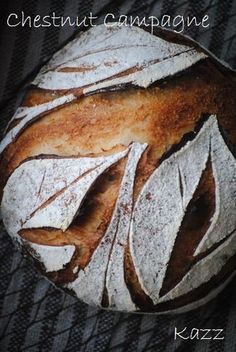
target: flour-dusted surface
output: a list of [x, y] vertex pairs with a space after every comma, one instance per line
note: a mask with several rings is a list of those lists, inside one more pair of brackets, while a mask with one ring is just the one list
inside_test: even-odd
[[137, 164], [141, 156], [147, 145], [142, 145], [135, 143], [131, 148], [117, 200], [109, 226], [100, 243], [92, 256], [88, 265], [85, 269], [80, 271], [77, 278], [69, 287], [74, 290], [79, 298], [90, 304], [101, 306], [105, 288], [107, 290], [109, 307], [121, 310], [135, 311], [136, 307], [131, 298], [125, 282], [124, 273], [124, 251], [127, 244], [128, 237], [132, 213], [133, 201], [133, 188]]
[[[146, 295], [151, 299], [153, 305], [175, 299], [192, 292], [218, 275], [236, 251], [236, 201], [236, 161], [221, 135], [216, 116], [211, 115], [194, 138], [161, 163], [145, 182], [136, 202], [133, 203], [136, 169], [147, 144], [133, 143], [129, 149], [109, 156], [90, 158], [59, 158], [47, 156], [30, 160], [23, 163], [10, 176], [4, 189], [1, 207], [4, 225], [11, 236], [21, 242], [20, 230], [46, 227], [67, 230], [75, 217], [79, 213], [81, 204], [94, 183], [103, 172], [128, 154], [128, 157], [113, 214], [106, 231], [91, 256], [85, 268], [80, 268], [77, 277], [68, 285], [85, 303], [127, 311], [139, 310], [132, 297], [125, 278], [125, 250], [130, 244], [131, 256], [138, 281]], [[215, 209], [208, 228], [201, 240], [202, 252], [214, 248], [202, 258], [197, 260], [175, 286], [164, 295], [160, 295], [177, 238], [184, 218], [188, 211], [188, 206], [193, 198], [203, 173], [210, 161], [215, 181]], [[70, 246], [56, 248], [40, 245], [29, 244], [48, 271], [58, 268], [62, 269], [72, 256], [74, 251]], [[194, 307], [205, 303], [219, 291], [226, 278], [218, 288], [211, 289], [205, 298], [191, 300]], [[178, 312], [185, 311], [189, 305], [183, 303], [181, 308], [177, 307]], [[53, 264], [53, 255], [57, 258]], [[107, 300], [104, 304], [105, 295]]]
[[[54, 91], [61, 90], [66, 94], [45, 103], [28, 107], [22, 106], [17, 109], [8, 126], [8, 131], [0, 144], [0, 154], [34, 121], [57, 108], [58, 109], [75, 100], [81, 95], [94, 93], [99, 90], [130, 84], [139, 87], [147, 88], [153, 83], [181, 72], [189, 68], [201, 60], [206, 59], [207, 55], [189, 46], [172, 43], [151, 34], [138, 27], [112, 26], [99, 25], [80, 35], [55, 54], [46, 66], [44, 66], [36, 77], [32, 84], [41, 89]], [[73, 88], [82, 89], [75, 94], [67, 94], [68, 90]]]
[[[198, 352], [215, 350], [230, 352], [236, 350], [235, 322], [236, 314], [235, 303], [236, 288], [234, 280], [229, 286], [217, 299], [201, 309], [176, 317], [160, 316], [152, 317], [103, 311], [95, 308], [88, 308], [85, 304], [77, 302], [74, 298], [60, 291], [38, 274], [30, 262], [22, 257], [19, 251], [15, 249], [5, 232], [2, 228], [0, 232], [1, 274], [1, 314], [0, 319], [1, 338], [0, 345], [3, 350], [12, 351], [16, 345], [29, 351], [40, 349], [60, 352], [63, 351], [104, 352], [117, 350], [122, 351], [174, 351], [187, 348], [194, 349]], [[47, 55], [51, 56], [61, 43], [72, 34], [74, 29], [65, 27], [42, 31], [25, 27], [22, 31], [19, 27], [15, 29], [3, 28], [1, 35], [4, 39], [1, 44], [2, 50], [2, 57], [0, 91], [1, 99], [5, 101], [12, 96], [12, 92], [21, 85], [25, 78]], [[234, 2], [228, 2], [216, 1], [211, 4], [207, 1], [199, 2], [182, 1], [176, 6], [175, 2], [156, 1], [150, 6], [143, 7], [140, 1], [128, 1], [116, 6], [118, 13], [124, 14], [129, 13], [142, 16], [145, 14], [152, 15], [167, 13], [182, 14], [186, 11], [190, 13], [209, 13], [211, 20], [211, 27], [206, 31], [200, 27], [196, 28], [186, 28], [186, 32], [214, 51], [216, 55], [235, 65], [235, 32], [234, 18], [235, 6]], [[19, 8], [28, 12], [39, 11], [47, 13], [51, 5], [57, 14], [74, 16], [87, 14], [91, 11], [100, 11], [104, 5], [108, 4], [104, 11], [114, 12], [113, 2], [95, 1], [81, 5], [76, 1], [54, 2], [52, 0], [47, 3], [43, 1], [32, 1]], [[186, 326], [191, 327], [223, 327], [225, 331], [225, 339], [221, 341], [212, 340], [173, 341], [173, 335], [174, 325], [182, 330]], [[11, 117], [14, 109], [14, 96], [9, 105], [1, 109], [1, 127], [7, 123], [7, 117]], [[11, 11], [16, 12], [15, 3]]]
[[79, 210], [81, 204], [88, 191], [100, 174], [113, 164], [126, 155], [127, 150], [107, 157], [89, 158], [53, 158], [48, 157], [27, 161], [18, 167], [9, 179], [5, 188], [4, 187], [1, 209], [4, 224], [13, 238], [21, 242], [21, 239], [18, 233], [21, 229], [47, 227], [51, 227], [66, 230]]
[[[218, 127], [216, 117], [211, 116], [203, 126], [195, 139], [187, 144], [178, 152], [172, 155], [159, 166], [146, 183], [136, 203], [131, 228], [131, 248], [135, 264], [143, 289], [152, 299], [156, 303], [180, 296], [189, 292], [208, 281], [219, 272], [229, 259], [235, 254], [236, 232], [236, 160], [224, 142]], [[173, 248], [189, 203], [193, 196], [209, 158], [212, 164], [216, 187], [216, 198], [215, 213], [212, 219], [207, 233], [204, 235], [199, 246], [204, 252], [229, 236], [230, 238], [206, 257], [195, 264], [192, 268], [174, 289], [174, 293], [170, 293], [160, 299], [160, 292], [170, 259]], [[204, 248], [201, 243], [208, 243]]]
[[75, 246], [71, 245], [61, 246], [47, 246], [34, 243], [29, 243], [31, 242], [27, 241], [27, 246], [29, 246], [29, 250], [32, 256], [41, 263], [42, 263], [45, 268], [46, 272], [50, 272], [60, 270], [64, 268], [64, 266], [70, 262], [73, 255], [75, 251]]
[[[74, 88], [82, 88], [84, 93], [90, 93], [100, 89], [129, 83], [142, 87], [147, 87], [152, 83], [191, 67], [194, 63], [207, 57], [207, 56], [186, 45], [175, 44], [154, 36], [137, 27], [129, 27], [114, 25], [114, 23], [111, 27], [102, 25], [91, 29], [71, 42], [60, 51], [54, 55], [47, 65], [43, 67], [33, 82], [37, 86], [45, 89], [58, 90]], [[65, 72], [69, 67], [70, 71]], [[118, 74], [122, 76], [117, 78]]]

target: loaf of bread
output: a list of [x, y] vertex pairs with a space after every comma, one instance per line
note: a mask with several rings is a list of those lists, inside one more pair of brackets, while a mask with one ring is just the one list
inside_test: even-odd
[[236, 135], [236, 85], [234, 72], [220, 63], [205, 50], [182, 36], [163, 31], [153, 35], [141, 28], [113, 25], [99, 25], [79, 35], [53, 56], [46, 66], [42, 68], [28, 89], [24, 98], [9, 124], [0, 146], [1, 198], [1, 213], [6, 229], [13, 240], [31, 256], [49, 279], [67, 289], [88, 304], [116, 310], [159, 313], [188, 311], [206, 303], [225, 287], [236, 273], [236, 164], [235, 155]]

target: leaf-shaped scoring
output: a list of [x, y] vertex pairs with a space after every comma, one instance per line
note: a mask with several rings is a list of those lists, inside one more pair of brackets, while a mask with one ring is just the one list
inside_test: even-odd
[[86, 194], [95, 181], [105, 170], [128, 154], [128, 149], [125, 150], [108, 156], [93, 158], [88, 157], [60, 158], [56, 158], [48, 157], [40, 159], [33, 159], [25, 162], [18, 167], [9, 178], [4, 190], [1, 207], [3, 220], [6, 227], [10, 235], [14, 238], [20, 240], [18, 233], [21, 229], [33, 228], [50, 227], [66, 230], [77, 213]]
[[193, 290], [202, 284], [208, 282], [213, 276], [217, 275], [224, 265], [225, 265], [229, 258], [236, 254], [236, 230], [229, 236], [230, 237], [226, 240], [210, 254], [195, 264], [175, 287], [165, 295], [159, 299], [159, 302], [167, 301], [178, 297], [187, 293], [192, 290]]
[[[235, 276], [236, 274], [236, 272], [234, 272], [229, 276], [218, 286], [212, 290], [206, 295], [204, 297], [185, 305], [178, 308], [169, 310], [165, 310], [162, 314], [171, 313], [184, 313], [197, 308], [205, 304], [217, 296], [230, 282]], [[164, 301], [164, 296], [163, 299]]]
[[216, 189], [215, 193], [216, 199], [216, 210], [209, 228], [206, 234], [202, 239], [195, 252], [195, 256], [207, 250], [216, 242], [220, 241], [236, 229], [236, 163], [235, 158], [229, 150], [222, 137], [216, 123], [212, 126], [211, 135], [211, 154], [213, 173], [216, 184]]
[[[136, 27], [126, 27], [113, 24], [112, 28], [102, 25], [92, 28], [85, 33], [79, 36], [57, 53], [53, 57], [45, 67], [44, 66], [33, 83], [41, 88], [54, 90], [59, 89], [84, 88], [83, 93], [92, 92], [104, 88], [127, 83], [132, 83], [142, 87], [146, 87], [155, 81], [177, 73], [191, 66], [199, 60], [206, 58], [205, 54], [197, 51], [189, 46], [168, 42], [147, 32], [140, 28]], [[61, 70], [70, 67], [70, 72]], [[122, 78], [116, 76], [122, 74]], [[74, 67], [75, 70], [71, 72]]]
[[89, 263], [84, 270], [79, 272], [77, 279], [68, 286], [73, 289], [79, 298], [88, 303], [101, 306], [104, 290], [106, 288], [109, 302], [109, 307], [115, 307], [116, 309], [132, 311], [136, 308], [131, 299], [130, 294], [125, 283], [124, 274], [124, 247], [127, 243], [132, 212], [133, 202], [133, 186], [138, 162], [147, 145], [145, 144], [134, 143], [129, 154], [127, 163], [112, 218], [107, 230], [100, 243], [94, 252]]
[[[198, 185], [202, 173], [205, 168], [210, 153], [216, 185], [216, 214], [213, 219], [211, 227], [203, 239], [202, 249], [208, 248], [234, 231], [236, 226], [236, 204], [235, 200], [236, 180], [236, 162], [233, 156], [226, 146], [218, 128], [216, 116], [211, 116], [193, 141], [189, 142], [179, 151], [163, 162], [147, 181], [136, 202], [131, 225], [130, 242], [130, 248], [134, 263], [142, 288], [151, 298], [155, 304], [161, 301], [159, 295], [165, 275], [172, 250], [187, 207]], [[235, 239], [231, 238], [228, 242], [231, 246], [223, 245], [205, 259], [196, 264], [191, 271], [178, 285], [170, 297], [174, 297], [187, 292], [200, 285], [201, 281], [205, 282], [220, 271], [222, 264], [227, 262], [228, 257], [233, 255], [235, 248]], [[215, 261], [215, 265], [206, 267], [205, 262], [209, 263], [214, 256], [220, 257], [222, 259]], [[180, 185], [179, 173], [183, 183]], [[203, 274], [204, 270], [209, 272]], [[165, 295], [161, 300], [165, 300]]]
[[[142, 288], [155, 304], [173, 299], [189, 292], [218, 274], [221, 269], [234, 254], [236, 249], [235, 229], [236, 225], [236, 195], [236, 162], [221, 136], [215, 116], [211, 116], [205, 123], [193, 141], [189, 142], [179, 151], [163, 162], [147, 181], [141, 192], [133, 210], [133, 187], [137, 164], [146, 146], [135, 142], [130, 149], [127, 163], [112, 218], [105, 234], [84, 271], [80, 271], [76, 280], [69, 285], [86, 303], [101, 305], [106, 289], [109, 306], [124, 310], [132, 310], [136, 309], [124, 280], [124, 248], [129, 236], [131, 256]], [[48, 226], [65, 230], [70, 224], [78, 211], [87, 192], [100, 174], [128, 153], [128, 149], [106, 157], [90, 158], [45, 158], [26, 161], [16, 169], [10, 177], [4, 189], [2, 204], [3, 221], [11, 236], [20, 240], [18, 233], [20, 229]], [[216, 187], [215, 194], [216, 204], [211, 224], [194, 254], [204, 252], [218, 242], [221, 242], [219, 246], [197, 262], [173, 289], [160, 298], [160, 292], [175, 241], [188, 206], [197, 188], [203, 172], [210, 158]], [[33, 255], [43, 261], [47, 271], [58, 270], [69, 262], [75, 250], [74, 246], [51, 247], [28, 243], [34, 251]], [[54, 255], [58, 260], [52, 264]]]

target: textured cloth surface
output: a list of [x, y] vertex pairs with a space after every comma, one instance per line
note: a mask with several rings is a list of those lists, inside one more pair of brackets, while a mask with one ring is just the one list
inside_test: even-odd
[[[231, 282], [221, 295], [206, 306], [192, 312], [180, 315], [170, 316], [139, 315], [110, 312], [89, 307], [68, 294], [58, 289], [39, 274], [30, 260], [25, 258], [13, 245], [4, 229], [0, 226], [0, 351], [5, 352], [27, 351], [54, 352], [69, 351], [73, 352], [142, 351], [194, 351], [201, 352], [236, 351], [236, 281]], [[23, 11], [28, 15], [46, 15], [54, 12], [59, 16], [83, 17], [91, 12], [101, 18], [107, 13], [147, 16], [152, 15], [160, 18], [162, 14], [175, 15], [190, 15], [201, 16], [207, 13], [210, 17], [210, 28], [190, 27], [184, 32], [211, 50], [215, 55], [229, 63], [232, 67], [236, 68], [236, 0], [215, 1], [211, 0], [187, 1], [168, 0], [164, 1], [149, 0], [145, 1], [135, 0], [120, 1], [98, 0], [70, 0], [64, 1], [52, 0], [42, 1], [22, 0], [7, 2], [1, 12], [0, 49], [0, 107], [1, 111], [0, 126], [2, 131], [20, 101], [22, 94], [22, 88], [43, 63], [79, 29], [67, 27], [60, 28], [52, 27], [48, 28], [6, 27], [6, 16], [10, 13]], [[205, 328], [224, 329], [225, 340], [174, 340], [174, 326], [181, 330], [186, 326], [188, 332], [193, 328]]]

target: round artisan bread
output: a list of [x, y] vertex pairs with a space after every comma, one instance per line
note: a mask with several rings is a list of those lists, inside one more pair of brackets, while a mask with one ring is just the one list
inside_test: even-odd
[[236, 91], [235, 74], [190, 40], [162, 31], [155, 36], [140, 28], [99, 25], [78, 36], [53, 56], [47, 65], [43, 67], [28, 89], [23, 101], [10, 122], [0, 146], [1, 194], [1, 209], [3, 221], [10, 236], [32, 256], [51, 280], [69, 289], [80, 299], [89, 304], [124, 311], [163, 312], [181, 312], [193, 309], [207, 302], [223, 289], [236, 272], [236, 163], [235, 159], [236, 131]]

